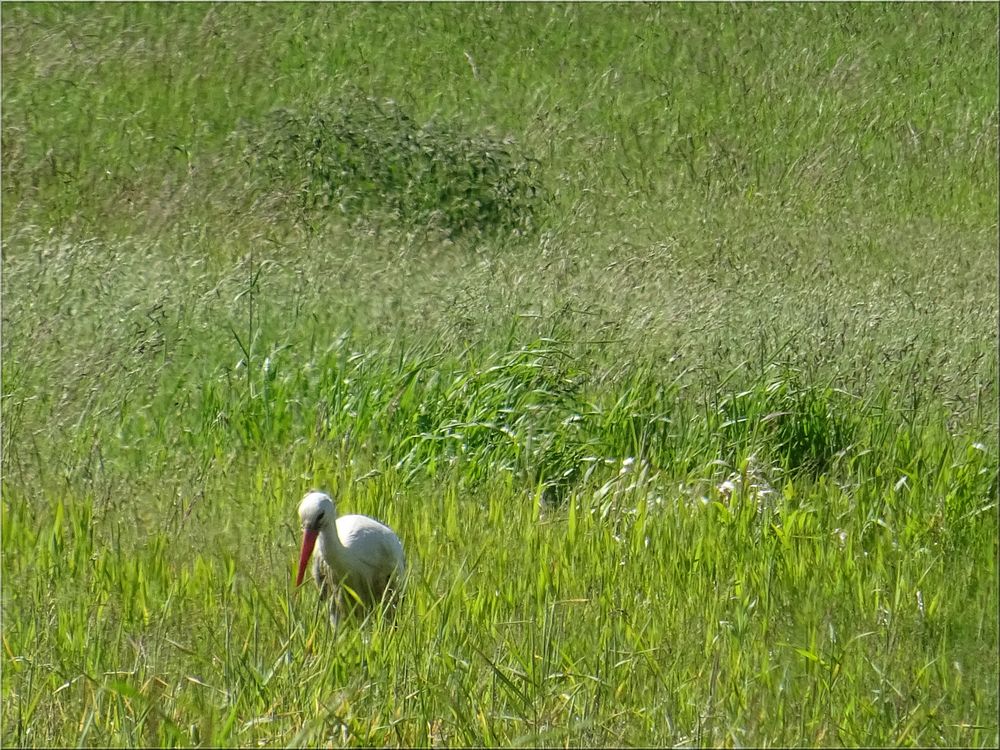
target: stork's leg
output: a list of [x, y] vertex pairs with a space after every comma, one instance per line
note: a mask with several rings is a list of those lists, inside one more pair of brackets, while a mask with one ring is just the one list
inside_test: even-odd
[[388, 578], [381, 587], [381, 594], [378, 603], [383, 612], [383, 616], [386, 621], [394, 626], [394, 623], [397, 611], [402, 595], [401, 589], [393, 578]]
[[360, 592], [343, 582], [339, 588], [340, 596], [340, 612], [343, 617], [353, 617], [359, 614], [363, 614], [367, 608], [367, 603], [363, 596], [363, 588]]
[[340, 587], [333, 582], [328, 567], [316, 558], [313, 570], [315, 580], [319, 589], [319, 596], [318, 601], [326, 604], [329, 621], [336, 635], [339, 624], [341, 609], [341, 596]]
[[329, 609], [330, 621], [334, 631], [334, 638], [337, 635], [342, 617], [342, 595], [339, 587], [336, 587], [330, 600], [329, 605]]
[[337, 639], [337, 635], [340, 631], [340, 620], [342, 619], [340, 609], [340, 589], [337, 589], [330, 601], [330, 623], [333, 627], [333, 637], [335, 641]]
[[315, 613], [314, 622], [319, 617], [320, 611], [324, 604], [322, 597], [317, 597], [316, 602], [316, 609]]

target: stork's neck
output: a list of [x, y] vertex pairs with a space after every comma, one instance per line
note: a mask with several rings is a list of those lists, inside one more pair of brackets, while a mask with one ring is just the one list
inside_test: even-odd
[[320, 530], [318, 541], [319, 552], [328, 563], [339, 559], [344, 550], [335, 522], [324, 525]]

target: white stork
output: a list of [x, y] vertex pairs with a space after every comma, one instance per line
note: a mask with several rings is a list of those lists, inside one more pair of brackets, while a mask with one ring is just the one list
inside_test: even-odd
[[303, 539], [295, 586], [302, 583], [309, 560], [318, 541], [319, 553], [314, 561], [313, 572], [322, 599], [334, 594], [334, 620], [347, 611], [352, 611], [355, 603], [366, 610], [383, 601], [394, 601], [405, 570], [405, 559], [400, 539], [389, 527], [367, 516], [354, 514], [337, 517], [334, 501], [324, 492], [312, 491], [305, 495], [297, 510], [303, 526]]

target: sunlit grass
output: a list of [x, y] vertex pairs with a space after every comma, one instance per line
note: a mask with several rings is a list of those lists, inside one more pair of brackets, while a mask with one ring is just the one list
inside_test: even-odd
[[[124, 746], [383, 745], [995, 745], [997, 741], [997, 122], [995, 6], [633, 5], [96, 5], [3, 3], [3, 744]], [[396, 620], [333, 630], [312, 586], [293, 589], [299, 497], [314, 486], [337, 494], [339, 512], [371, 514], [400, 535], [412, 573]], [[300, 113], [284, 157], [262, 169], [247, 142], [282, 109]]]

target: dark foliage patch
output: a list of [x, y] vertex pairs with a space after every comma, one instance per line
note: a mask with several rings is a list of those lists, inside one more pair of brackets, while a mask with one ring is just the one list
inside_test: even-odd
[[353, 217], [376, 212], [407, 224], [433, 226], [454, 234], [473, 230], [486, 233], [525, 232], [532, 230], [542, 201], [538, 178], [538, 163], [513, 140], [484, 133], [466, 133], [457, 125], [435, 122], [418, 125], [396, 102], [359, 96], [344, 96], [328, 105], [305, 112], [279, 108], [248, 129], [247, 157], [259, 178], [273, 190], [287, 195], [308, 213], [333, 209]]

